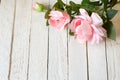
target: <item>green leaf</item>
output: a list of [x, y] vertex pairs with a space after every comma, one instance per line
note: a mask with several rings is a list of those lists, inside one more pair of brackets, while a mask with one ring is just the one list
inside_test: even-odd
[[94, 2], [90, 2], [88, 3], [94, 6], [100, 6], [100, 1], [96, 1]]
[[87, 4], [91, 1], [87, 0], [82, 0], [81, 4], [83, 5], [86, 4]]
[[60, 8], [60, 6], [58, 2], [56, 2], [53, 6], [53, 8]]
[[45, 19], [49, 19], [50, 18], [49, 14], [50, 14], [51, 9], [47, 10], [47, 12], [45, 14]]
[[104, 26], [104, 27], [107, 31], [107, 37], [113, 40], [116, 40], [116, 35], [115, 28], [112, 22], [110, 21], [109, 21], [105, 23]]
[[58, 3], [61, 5], [65, 5], [63, 1], [62, 0], [58, 0]]
[[74, 32], [71, 32], [71, 29], [69, 32], [69, 35], [74, 36]]
[[107, 5], [109, 1], [110, 0], [102, 0], [102, 3], [105, 5]]
[[106, 14], [109, 20], [113, 18], [116, 14], [118, 11], [116, 10], [110, 9], [112, 10], [108, 10]]
[[53, 6], [53, 8], [59, 10], [57, 9], [62, 10], [63, 10], [63, 7], [61, 6], [60, 5], [58, 2]]
[[108, 1], [110, 0], [102, 0], [102, 2], [104, 5], [104, 10], [107, 11]]
[[[96, 1], [92, 2], [88, 1], [88, 2], [81, 5], [81, 7], [87, 10], [87, 11], [94, 12], [96, 11], [96, 6], [100, 6], [101, 6], [100, 1]], [[83, 1], [84, 1], [85, 0], [83, 0]], [[97, 7], [97, 8], [98, 8], [99, 7]]]
[[82, 7], [80, 8], [83, 8], [87, 10], [88, 11], [94, 12], [93, 11], [95, 10], [95, 6], [94, 6], [90, 4], [85, 4], [80, 6]]
[[[66, 6], [66, 10], [70, 17], [71, 22], [73, 18], [73, 16], [72, 10], [71, 6], [67, 5], [69, 6]], [[79, 10], [79, 9], [78, 8], [78, 10]]]
[[71, 10], [74, 11], [75, 11], [75, 13], [79, 14], [79, 11], [80, 5], [77, 4], [72, 1], [70, 1]]
[[62, 0], [58, 0], [53, 6], [53, 8], [58, 9], [56, 10], [60, 9], [58, 10], [64, 10], [64, 8], [66, 5]]

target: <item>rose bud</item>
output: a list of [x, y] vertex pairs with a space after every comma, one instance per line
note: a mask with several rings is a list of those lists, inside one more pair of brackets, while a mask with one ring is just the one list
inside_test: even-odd
[[32, 9], [38, 12], [43, 12], [45, 8], [45, 6], [44, 5], [39, 3], [36, 3], [32, 5]]

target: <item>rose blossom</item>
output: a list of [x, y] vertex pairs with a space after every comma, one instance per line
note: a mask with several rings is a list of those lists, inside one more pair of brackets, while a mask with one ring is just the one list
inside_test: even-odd
[[106, 31], [103, 27], [102, 29], [103, 22], [99, 15], [96, 13], [92, 13], [91, 18], [88, 14], [87, 11], [83, 10], [85, 9], [80, 9], [80, 12], [81, 14], [75, 17], [72, 21], [70, 25], [70, 28], [73, 33], [74, 31], [75, 37], [80, 43], [83, 43], [87, 41], [93, 43], [98, 43], [103, 40], [103, 37], [106, 37]]
[[54, 11], [51, 11], [49, 16], [50, 16], [49, 20], [48, 21], [50, 25], [58, 30], [63, 30], [67, 25], [70, 21], [70, 17], [66, 12], [56, 11], [52, 10]]

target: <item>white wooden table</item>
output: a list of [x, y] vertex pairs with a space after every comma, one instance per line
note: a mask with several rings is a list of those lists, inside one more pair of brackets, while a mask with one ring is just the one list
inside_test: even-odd
[[[57, 1], [55, 0], [1, 0], [0, 7], [0, 80], [120, 80], [120, 12], [116, 15], [113, 21], [116, 27], [117, 38], [116, 42], [106, 39], [107, 40], [98, 45], [91, 45], [88, 43], [84, 44], [80, 44], [74, 40], [74, 38], [69, 36], [67, 33], [67, 29], [61, 32], [57, 32], [55, 29], [46, 27], [46, 21], [44, 18], [44, 13], [38, 13], [34, 11], [33, 11], [31, 7], [33, 3], [38, 2], [40, 2], [47, 5], [52, 5]], [[120, 5], [119, 5], [115, 7], [116, 9], [120, 10]], [[75, 2], [79, 2], [81, 0], [74, 0]], [[64, 2], [69, 2], [69, 0], [64, 0]]]

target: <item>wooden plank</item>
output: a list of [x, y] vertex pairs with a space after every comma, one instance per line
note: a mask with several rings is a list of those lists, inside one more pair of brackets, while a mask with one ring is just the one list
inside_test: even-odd
[[[68, 51], [69, 55], [68, 53], [69, 61], [69, 80], [87, 80], [88, 79], [87, 70], [87, 58], [86, 51], [87, 53], [86, 48], [86, 44], [81, 44], [77, 42], [74, 38], [75, 37], [69, 36], [68, 39]], [[72, 1], [74, 1], [76, 3], [81, 3], [81, 0], [74, 0], [76, 1], [73, 0]], [[72, 0], [69, 0], [67, 1], [71, 1]], [[66, 2], [68, 3], [70, 2]]]
[[74, 40], [71, 36], [69, 39], [68, 45], [69, 43], [69, 52], [68, 50], [69, 54], [68, 57], [69, 55], [69, 80], [87, 80], [87, 66], [86, 51], [86, 45], [85, 44], [81, 44], [75, 41], [75, 38]]
[[[49, 59], [48, 74], [48, 80], [67, 80], [67, 32], [66, 30], [60, 31], [60, 32], [56, 30], [51, 27], [49, 29]], [[53, 4], [57, 1], [53, 0], [50, 0], [50, 5], [53, 6]], [[65, 0], [64, 1], [65, 3]]]
[[10, 61], [9, 63], [11, 48], [12, 34], [14, 19], [14, 14], [15, 4], [15, 0], [2, 0], [2, 3], [0, 3], [0, 80], [8, 80], [9, 70], [9, 65]]
[[89, 69], [89, 80], [107, 80], [107, 70], [106, 59], [105, 42], [103, 42], [99, 44], [93, 44], [95, 45], [88, 44], [88, 55]]
[[108, 71], [109, 77], [108, 75], [109, 80], [119, 80], [120, 78], [120, 50], [119, 52], [120, 48], [120, 43], [117, 43], [110, 40], [107, 40], [107, 55], [108, 67]]
[[16, 12], [15, 21], [14, 36], [13, 45], [12, 52], [11, 61], [11, 65], [10, 80], [27, 80], [28, 68], [29, 51], [29, 38], [30, 32], [31, 16], [31, 8], [32, 0], [16, 0]]
[[48, 76], [48, 80], [67, 80], [67, 36], [66, 31], [59, 32], [54, 30], [54, 29], [51, 28], [50, 30], [49, 41], [49, 63]]
[[[32, 25], [31, 32], [30, 47], [30, 54], [29, 69], [29, 73], [28, 80], [47, 80], [47, 61], [48, 45], [48, 27], [46, 27], [46, 20], [44, 18], [44, 14], [46, 13], [38, 13], [34, 11], [32, 13]], [[48, 5], [49, 4], [49, 0], [34, 0], [33, 3], [38, 2]]]
[[[109, 80], [119, 80], [120, 78], [120, 17], [119, 19], [120, 15], [120, 11], [119, 11], [112, 21], [113, 21], [113, 22], [115, 26], [116, 32], [117, 36], [116, 34], [117, 37], [116, 42], [108, 39], [107, 40], [106, 44], [107, 54], [108, 68]], [[118, 10], [120, 10], [120, 4], [119, 4], [114, 7], [114, 8]]]

